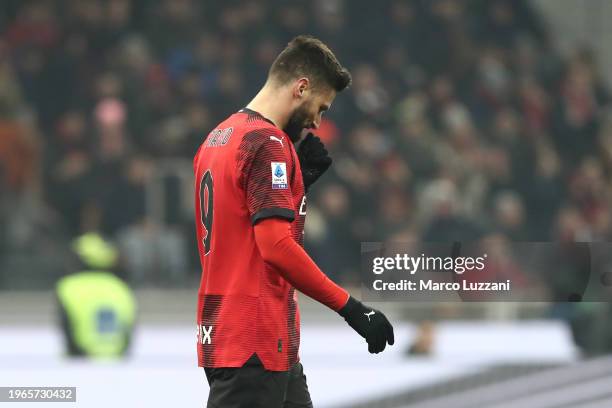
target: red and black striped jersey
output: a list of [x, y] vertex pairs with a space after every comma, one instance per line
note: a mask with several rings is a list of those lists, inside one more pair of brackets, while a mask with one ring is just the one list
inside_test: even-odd
[[298, 361], [299, 333], [299, 315], [295, 289], [276, 271], [262, 260], [254, 239], [254, 224], [265, 217], [280, 217], [291, 221], [291, 233], [296, 242], [302, 246], [306, 206], [302, 176], [296, 152], [288, 136], [269, 121], [256, 112], [244, 108], [218, 125], [204, 140], [194, 159], [196, 229], [202, 270], [197, 309], [198, 366], [211, 367], [241, 367], [253, 353], [257, 353], [266, 369], [277, 371], [287, 370]]

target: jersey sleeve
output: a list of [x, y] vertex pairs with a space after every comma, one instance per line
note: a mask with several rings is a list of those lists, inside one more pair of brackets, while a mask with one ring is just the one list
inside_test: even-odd
[[291, 236], [291, 225], [285, 221], [277, 219], [270, 219], [255, 225], [255, 239], [260, 252], [264, 260], [275, 268], [290, 284], [303, 293], [336, 311], [345, 306], [349, 297], [348, 292], [328, 278], [318, 267], [299, 244]]
[[257, 135], [246, 135], [241, 147], [242, 175], [240, 182], [246, 194], [247, 207], [253, 224], [264, 219], [274, 217], [282, 218], [290, 221], [294, 221], [295, 215], [290, 182], [290, 177], [293, 173], [293, 161], [285, 144], [290, 143], [286, 138], [282, 138], [272, 132], [257, 132]]

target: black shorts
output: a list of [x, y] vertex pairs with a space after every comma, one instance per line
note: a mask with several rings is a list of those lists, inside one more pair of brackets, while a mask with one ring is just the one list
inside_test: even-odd
[[205, 368], [205, 373], [210, 387], [207, 408], [313, 408], [302, 365], [298, 362], [288, 371], [266, 371], [255, 353], [241, 368]]

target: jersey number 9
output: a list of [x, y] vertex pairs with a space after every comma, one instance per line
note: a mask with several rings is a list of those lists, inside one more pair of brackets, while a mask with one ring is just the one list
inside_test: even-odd
[[203, 244], [206, 256], [210, 252], [210, 248], [212, 235], [213, 219], [213, 180], [211, 171], [207, 170], [202, 178], [200, 188], [200, 209], [202, 226], [204, 227]]

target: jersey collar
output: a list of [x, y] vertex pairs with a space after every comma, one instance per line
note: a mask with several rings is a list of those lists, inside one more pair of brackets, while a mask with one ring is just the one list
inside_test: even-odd
[[239, 110], [238, 113], [245, 113], [249, 115], [253, 115], [261, 117], [264, 120], [268, 122], [274, 126], [277, 127], [275, 123], [271, 120], [265, 117], [258, 112], [255, 111], [246, 107]]

